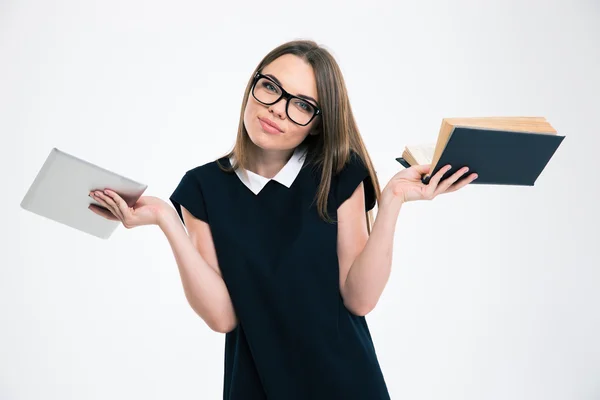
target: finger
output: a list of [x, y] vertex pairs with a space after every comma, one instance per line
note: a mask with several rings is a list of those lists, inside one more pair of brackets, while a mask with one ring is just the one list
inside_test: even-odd
[[92, 212], [96, 213], [96, 214], [108, 219], [118, 221], [119, 219], [110, 211], [106, 209], [94, 204], [90, 204], [88, 207]]
[[123, 216], [125, 217], [129, 216], [130, 208], [123, 198], [115, 192], [109, 189], [105, 189], [105, 194], [107, 195], [113, 200]]
[[121, 209], [125, 210], [129, 209], [129, 207], [123, 198], [117, 193], [109, 189], [105, 189], [104, 192], [106, 195], [110, 196]]
[[420, 174], [422, 175], [427, 174], [430, 172], [431, 164], [426, 164], [420, 165], [418, 164], [411, 167]]
[[123, 218], [122, 214], [119, 212], [118, 208], [113, 200], [100, 191], [95, 191], [94, 194], [96, 198], [101, 200], [103, 205], [106, 205], [109, 210], [120, 219], [122, 220]]
[[469, 168], [465, 166], [460, 169], [447, 178], [439, 184], [436, 190], [436, 195], [439, 194], [446, 192], [453, 184], [459, 180], [462, 176], [468, 172]]
[[100, 204], [100, 206], [105, 208], [110, 209], [110, 208], [106, 202], [101, 198], [99, 197], [95, 191], [91, 191], [93, 192], [90, 192], [90, 197], [95, 200]]
[[97, 195], [101, 198], [110, 206], [111, 210], [112, 211], [122, 220], [124, 220], [124, 216], [118, 205], [116, 203], [111, 197], [101, 191], [97, 191]]
[[475, 180], [479, 176], [475, 173], [471, 173], [467, 178], [465, 178], [457, 183], [453, 184], [447, 191], [446, 189], [446, 193], [451, 192], [453, 192], [469, 184]]
[[431, 177], [428, 185], [433, 192], [435, 192], [441, 179], [445, 174], [447, 172], [451, 169], [451, 165], [446, 165], [440, 169], [436, 174]]
[[106, 201], [100, 197], [97, 191], [95, 191], [90, 194], [92, 198], [98, 202], [100, 206], [106, 209], [118, 218], [120, 219], [119, 215], [118, 215]]

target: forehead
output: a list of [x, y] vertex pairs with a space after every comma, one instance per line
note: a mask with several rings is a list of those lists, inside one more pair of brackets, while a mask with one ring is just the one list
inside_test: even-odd
[[292, 54], [285, 54], [269, 64], [262, 69], [262, 73], [266, 75], [268, 74], [272, 75], [278, 79], [285, 90], [296, 95], [304, 95], [312, 97], [318, 101], [316, 82], [312, 66], [302, 59]]

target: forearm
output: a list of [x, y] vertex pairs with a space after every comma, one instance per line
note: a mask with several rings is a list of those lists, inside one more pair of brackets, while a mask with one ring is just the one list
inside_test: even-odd
[[349, 270], [344, 286], [345, 298], [350, 299], [352, 309], [359, 315], [366, 315], [375, 307], [386, 285], [390, 275], [393, 253], [394, 234], [398, 217], [402, 203], [394, 198], [381, 204], [370, 235], [362, 252], [357, 256]]
[[207, 324], [212, 329], [219, 332], [226, 332], [232, 329], [236, 323], [236, 317], [228, 290], [222, 278], [203, 258], [193, 244], [178, 216], [174, 210], [166, 213], [160, 220], [159, 226], [165, 235], [172, 249], [179, 271], [186, 298], [192, 308]]

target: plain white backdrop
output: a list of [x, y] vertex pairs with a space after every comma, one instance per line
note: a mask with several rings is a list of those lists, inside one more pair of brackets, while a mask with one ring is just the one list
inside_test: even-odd
[[157, 227], [119, 228], [107, 242], [21, 210], [18, 205], [53, 146], [150, 185], [147, 194], [167, 198], [187, 169], [218, 158], [233, 146], [244, 87], [254, 67], [270, 49], [289, 39], [308, 38], [328, 47], [341, 65], [358, 122], [383, 186], [402, 167], [395, 161], [406, 144], [435, 140], [442, 117], [543, 115], [566, 139], [533, 187], [473, 186], [430, 201], [404, 205], [398, 221], [392, 276], [376, 309], [367, 316], [392, 399], [429, 400], [590, 400], [600, 398], [600, 236], [598, 152], [600, 145], [597, 117], [600, 107], [600, 7], [596, 1], [509, 1], [337, 2], [332, 1], [262, 2], [53, 1], [3, 0], [0, 4], [0, 110], [2, 206], [0, 277], [0, 400], [58, 399], [219, 399], [222, 395], [224, 335], [211, 331], [187, 304], [170, 247]]

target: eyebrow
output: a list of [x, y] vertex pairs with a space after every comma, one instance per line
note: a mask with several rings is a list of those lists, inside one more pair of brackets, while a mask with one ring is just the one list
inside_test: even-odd
[[[300, 97], [313, 102], [318, 105], [318, 102], [313, 98], [309, 96], [301, 94], [298, 94], [295, 96]], [[266, 76], [272, 79], [278, 84], [283, 87], [283, 86], [281, 83], [274, 75], [270, 74], [263, 74]]]

